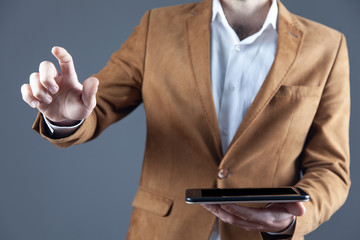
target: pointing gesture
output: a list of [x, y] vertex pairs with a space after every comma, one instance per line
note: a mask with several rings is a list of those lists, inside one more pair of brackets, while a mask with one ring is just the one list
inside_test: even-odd
[[81, 84], [78, 80], [71, 55], [63, 48], [59, 47], [53, 47], [52, 54], [57, 58], [61, 68], [61, 73], [59, 73], [53, 63], [46, 61], [40, 63], [39, 72], [32, 73], [29, 80], [29, 84], [23, 84], [21, 88], [22, 97], [31, 107], [36, 108], [46, 117], [59, 125], [71, 125], [80, 120], [89, 116], [96, 104], [96, 95], [98, 84], [98, 79], [91, 77], [86, 80]]

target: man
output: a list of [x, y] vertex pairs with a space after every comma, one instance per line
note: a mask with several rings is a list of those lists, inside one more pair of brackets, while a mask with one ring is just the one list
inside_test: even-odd
[[[143, 101], [147, 117], [147, 141], [139, 189], [133, 203], [134, 208], [127, 239], [284, 239], [288, 238], [301, 239], [329, 218], [345, 202], [350, 185], [349, 170], [348, 129], [350, 112], [348, 59], [345, 38], [339, 32], [289, 13], [280, 2], [265, 0], [206, 0], [199, 3], [156, 9], [147, 12], [133, 34], [118, 51], [114, 53], [106, 67], [96, 75], [79, 84], [70, 54], [64, 48], [54, 47], [52, 51], [59, 61], [62, 71], [60, 75], [51, 62], [41, 62], [39, 72], [30, 75], [30, 83], [22, 86], [23, 99], [41, 112], [34, 125], [35, 129], [57, 146], [65, 147], [90, 140], [97, 136], [109, 125], [119, 120]], [[186, 188], [213, 187], [273, 187], [298, 185], [311, 195], [311, 201], [306, 203], [289, 203], [260, 206], [217, 205], [191, 206], [184, 204], [184, 193]]]

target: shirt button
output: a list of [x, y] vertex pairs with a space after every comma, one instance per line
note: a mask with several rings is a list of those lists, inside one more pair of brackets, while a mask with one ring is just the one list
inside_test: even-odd
[[231, 85], [230, 87], [229, 85], [229, 91], [232, 92], [235, 90], [235, 86]]
[[222, 168], [218, 170], [218, 174], [217, 174], [219, 179], [223, 179], [227, 178], [228, 174], [229, 174], [229, 170], [226, 168]]
[[239, 45], [235, 45], [235, 49], [238, 53], [241, 49], [241, 46], [238, 44]]
[[227, 135], [225, 131], [223, 129], [221, 132], [221, 136], [226, 136]]

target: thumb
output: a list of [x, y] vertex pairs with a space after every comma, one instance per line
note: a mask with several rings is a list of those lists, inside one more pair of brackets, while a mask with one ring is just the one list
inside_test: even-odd
[[285, 207], [289, 213], [293, 214], [295, 216], [301, 216], [305, 214], [306, 210], [306, 209], [303, 203], [299, 202], [295, 202], [293, 203], [289, 203], [285, 204]]
[[88, 110], [92, 110], [95, 107], [96, 103], [96, 94], [98, 89], [99, 81], [97, 78], [93, 77], [90, 77], [83, 82], [83, 86], [82, 99], [83, 103]]

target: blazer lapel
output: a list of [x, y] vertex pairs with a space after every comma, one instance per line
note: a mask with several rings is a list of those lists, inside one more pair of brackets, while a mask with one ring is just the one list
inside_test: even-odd
[[272, 66], [263, 84], [249, 109], [238, 129], [229, 147], [228, 152], [234, 144], [248, 128], [259, 115], [267, 105], [280, 87], [286, 75], [293, 64], [300, 48], [301, 42], [302, 42], [303, 32], [296, 27], [295, 21], [291, 13], [284, 7], [280, 1], [278, 1], [279, 10], [278, 25], [278, 42], [276, 55]]
[[212, 0], [206, 0], [195, 5], [186, 21], [186, 27], [189, 53], [194, 75], [196, 87], [199, 93], [199, 95], [203, 108], [205, 119], [210, 128], [215, 148], [216, 154], [219, 160], [222, 158], [221, 142], [215, 107], [213, 99], [211, 86], [210, 65], [210, 25], [212, 13]]

